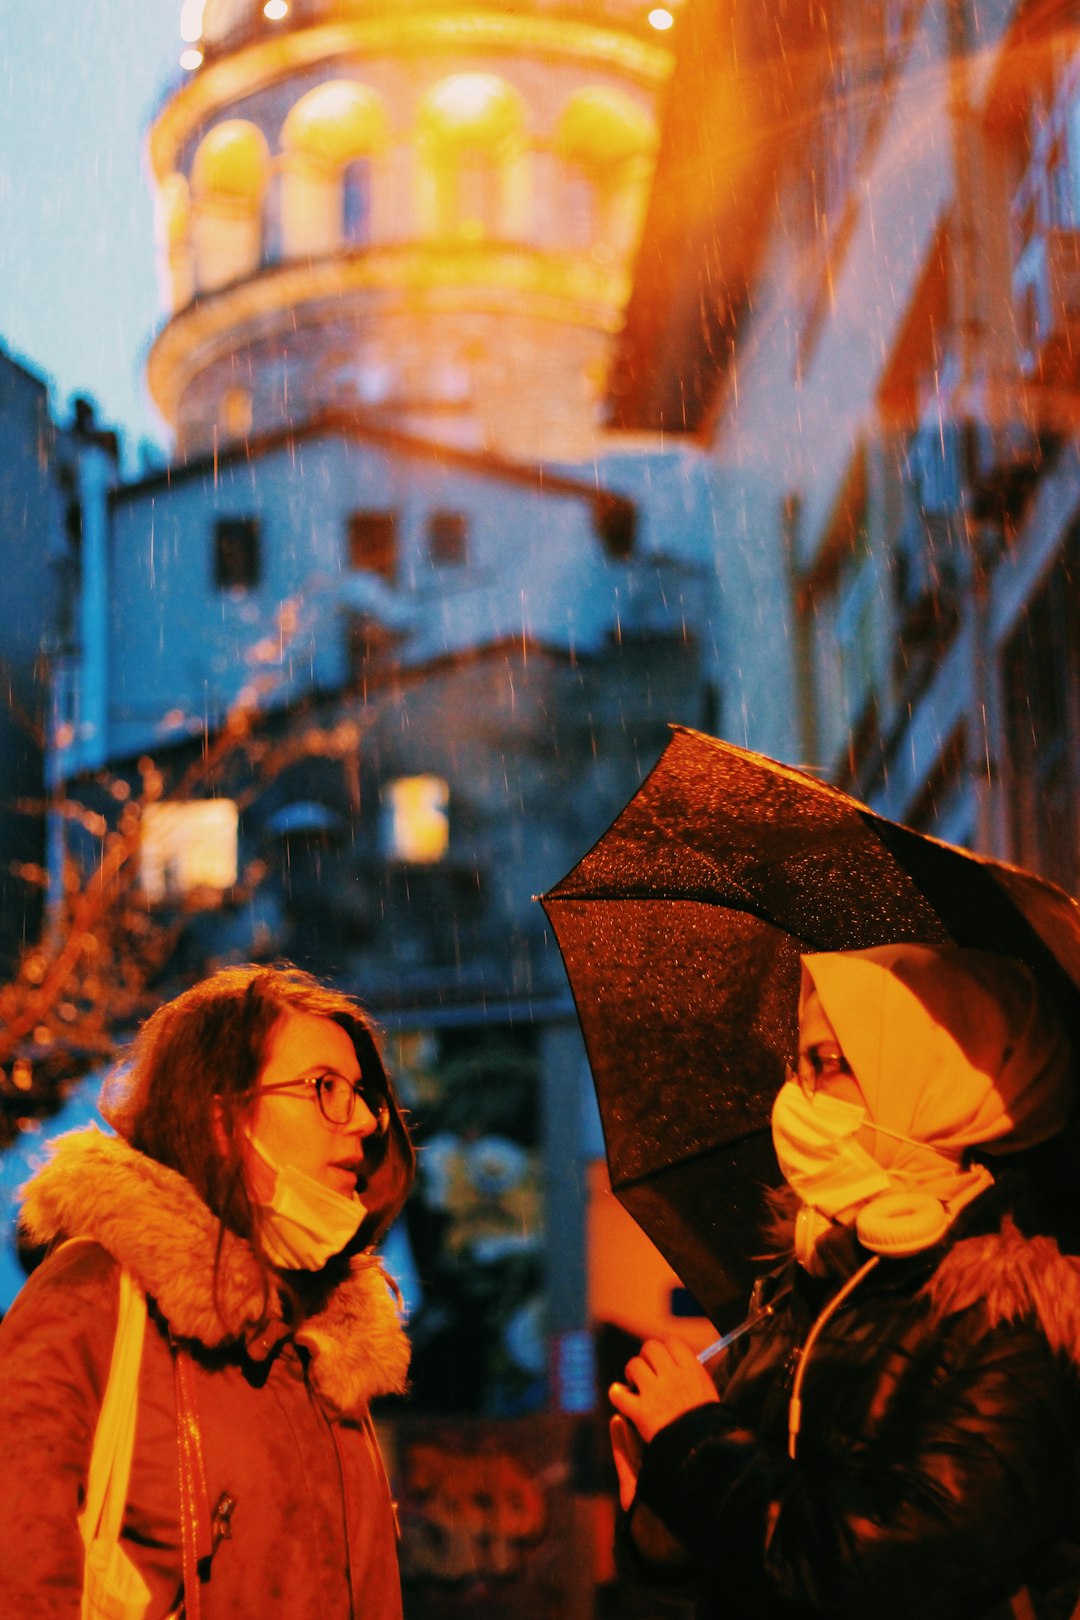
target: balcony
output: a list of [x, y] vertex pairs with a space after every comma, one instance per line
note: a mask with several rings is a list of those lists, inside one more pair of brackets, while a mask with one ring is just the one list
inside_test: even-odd
[[[382, 8], [365, 5], [362, 0], [185, 0], [181, 25], [184, 40], [201, 52], [207, 64], [227, 54], [308, 27], [372, 21], [372, 13], [380, 14]], [[496, 13], [500, 21], [511, 28], [519, 21], [619, 30], [655, 44], [658, 36], [647, 20], [647, 9], [637, 0], [474, 0], [467, 6], [460, 0], [395, 0], [393, 9], [397, 22], [410, 26], [413, 19], [430, 19], [437, 26], [449, 19], [473, 30], [483, 13]], [[677, 14], [686, 0], [669, 0], [669, 8]]]

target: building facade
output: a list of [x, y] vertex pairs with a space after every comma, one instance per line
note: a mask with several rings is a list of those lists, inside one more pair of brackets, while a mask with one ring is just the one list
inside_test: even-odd
[[[787, 10], [777, 38], [755, 33], [750, 18], [697, 20], [698, 36], [680, 65], [641, 274], [631, 306], [614, 407], [623, 422], [675, 425], [681, 397], [692, 401], [690, 428], [711, 449], [718, 488], [717, 559], [727, 660], [726, 734], [820, 771], [895, 818], [1036, 868], [1074, 892], [1080, 882], [1077, 586], [1076, 323], [1078, 185], [1077, 50], [1057, 10], [1036, 4], [949, 5], [882, 2]], [[679, 200], [693, 181], [704, 198], [695, 249], [672, 280], [661, 268]], [[746, 121], [734, 132], [725, 119], [736, 50], [746, 69]], [[690, 99], [710, 108], [709, 133], [695, 134], [675, 111]]]
[[[22, 950], [37, 937], [43, 924], [48, 861], [46, 803], [50, 785], [50, 675], [89, 627], [79, 622], [81, 559], [85, 548], [95, 546], [95, 536], [84, 531], [84, 505], [101, 505], [99, 492], [115, 484], [117, 473], [116, 436], [99, 428], [89, 401], [77, 398], [71, 425], [63, 426], [54, 419], [46, 382], [0, 348], [0, 547], [4, 570], [3, 613], [0, 622], [0, 950], [0, 980], [12, 971]], [[87, 609], [100, 622], [99, 604], [87, 602]]]

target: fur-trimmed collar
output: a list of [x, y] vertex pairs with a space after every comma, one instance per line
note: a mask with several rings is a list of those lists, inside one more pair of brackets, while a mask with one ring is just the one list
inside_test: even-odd
[[1024, 1237], [1009, 1214], [1005, 1216], [998, 1231], [959, 1239], [948, 1250], [926, 1286], [935, 1315], [940, 1319], [982, 1303], [991, 1326], [1025, 1320], [1036, 1322], [1052, 1350], [1065, 1355], [1080, 1367], [1080, 1258], [1063, 1254], [1054, 1238], [1047, 1236]]
[[[58, 1138], [49, 1161], [26, 1185], [20, 1225], [35, 1245], [78, 1236], [94, 1240], [122, 1265], [154, 1301], [175, 1334], [211, 1349], [246, 1340], [265, 1314], [263, 1275], [250, 1244], [226, 1231], [218, 1257], [219, 1222], [183, 1176], [140, 1153], [124, 1141], [91, 1127]], [[339, 1414], [358, 1414], [375, 1395], [405, 1392], [409, 1349], [385, 1272], [376, 1258], [360, 1255], [320, 1312], [305, 1321], [294, 1337], [311, 1352], [311, 1379], [320, 1396]], [[271, 1298], [271, 1337], [280, 1336], [280, 1301]]]
[[[1013, 1217], [1010, 1186], [997, 1184], [963, 1212], [942, 1246], [923, 1255], [886, 1262], [891, 1267], [903, 1267], [924, 1278], [923, 1290], [938, 1321], [981, 1303], [991, 1327], [1024, 1320], [1036, 1323], [1051, 1349], [1068, 1357], [1080, 1368], [1080, 1257], [1062, 1253], [1053, 1235], [1024, 1236]], [[794, 1264], [794, 1223], [799, 1201], [786, 1185], [766, 1191], [767, 1218], [765, 1232], [770, 1248], [770, 1258]], [[852, 1274], [868, 1255], [851, 1234], [850, 1255], [838, 1244], [835, 1250], [837, 1281]], [[989, 1223], [992, 1229], [969, 1232], [977, 1222]]]

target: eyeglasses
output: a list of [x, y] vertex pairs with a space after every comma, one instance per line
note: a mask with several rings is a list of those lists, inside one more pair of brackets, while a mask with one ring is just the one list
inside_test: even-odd
[[785, 1078], [790, 1081], [796, 1081], [807, 1096], [813, 1096], [818, 1087], [839, 1076], [852, 1077], [851, 1067], [840, 1048], [834, 1045], [818, 1044], [799, 1054], [797, 1070], [789, 1065], [785, 1066]]
[[390, 1124], [390, 1105], [385, 1095], [363, 1079], [353, 1082], [333, 1071], [325, 1071], [315, 1075], [299, 1077], [272, 1085], [255, 1087], [255, 1095], [283, 1093], [301, 1087], [312, 1087], [322, 1116], [329, 1124], [340, 1127], [349, 1125], [353, 1119], [358, 1099], [362, 1100], [375, 1121], [375, 1134], [385, 1134]]

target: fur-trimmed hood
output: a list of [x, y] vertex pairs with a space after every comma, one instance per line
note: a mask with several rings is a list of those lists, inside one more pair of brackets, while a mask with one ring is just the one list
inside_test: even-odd
[[[44, 1245], [65, 1237], [94, 1240], [125, 1268], [156, 1305], [176, 1336], [212, 1349], [249, 1342], [266, 1313], [262, 1270], [249, 1244], [228, 1231], [221, 1235], [219, 1222], [183, 1176], [140, 1153], [123, 1140], [91, 1127], [58, 1138], [48, 1163], [25, 1185], [20, 1224], [31, 1242]], [[410, 1351], [385, 1271], [375, 1257], [359, 1255], [321, 1312], [308, 1318], [294, 1335], [311, 1353], [311, 1379], [322, 1400], [341, 1415], [359, 1413], [374, 1396], [405, 1391]], [[269, 1340], [283, 1336], [280, 1301], [271, 1298]]]

